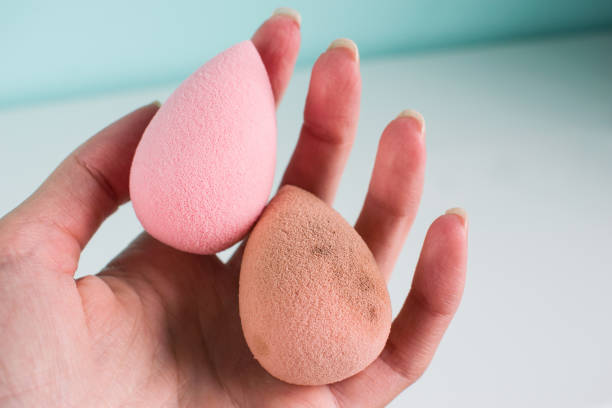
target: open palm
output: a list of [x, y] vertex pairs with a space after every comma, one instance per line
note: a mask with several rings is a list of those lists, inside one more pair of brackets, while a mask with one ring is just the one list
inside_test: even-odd
[[[466, 258], [466, 218], [459, 210], [440, 217], [430, 226], [407, 301], [393, 324], [388, 343], [379, 358], [362, 372], [339, 383], [319, 387], [289, 385], [269, 376], [253, 358], [242, 335], [237, 304], [241, 248], [226, 265], [215, 256], [200, 256], [177, 251], [143, 233], [98, 275], [73, 280], [80, 252], [103, 220], [128, 199], [128, 175], [134, 149], [158, 106], [152, 104], [136, 110], [97, 134], [71, 154], [33, 195], [0, 221], [0, 402], [2, 406], [141, 406], [332, 407], [383, 406], [422, 375], [456, 309], [462, 293]], [[282, 181], [308, 190], [331, 204], [355, 134], [360, 94], [358, 53], [349, 41], [338, 41], [314, 65], [300, 139]], [[416, 213], [422, 190], [425, 158], [423, 123], [407, 112], [391, 122], [383, 132], [370, 187], [356, 228], [372, 251], [387, 279]], [[276, 14], [261, 26], [252, 39], [267, 68], [277, 103], [289, 80], [300, 43], [299, 21], [288, 14]]]

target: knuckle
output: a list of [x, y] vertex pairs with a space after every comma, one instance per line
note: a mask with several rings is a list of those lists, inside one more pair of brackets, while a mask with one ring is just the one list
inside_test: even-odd
[[0, 226], [0, 268], [27, 266], [36, 266], [48, 269], [58, 270], [69, 273], [75, 273], [80, 252], [78, 245], [74, 245], [70, 239], [66, 239], [65, 233], [52, 223], [39, 220], [29, 220], [27, 221], [12, 221]]
[[4, 268], [8, 266], [15, 266], [23, 263], [23, 261], [32, 257], [35, 251], [35, 247], [29, 243], [30, 239], [29, 235], [24, 232], [27, 226], [13, 223], [8, 223], [8, 225], [3, 225], [0, 231], [0, 268]]
[[385, 351], [381, 356], [382, 359], [391, 370], [401, 378], [404, 383], [408, 386], [416, 382], [424, 373], [428, 365], [428, 361], [423, 363], [423, 359], [406, 353], [390, 339], [387, 344]]

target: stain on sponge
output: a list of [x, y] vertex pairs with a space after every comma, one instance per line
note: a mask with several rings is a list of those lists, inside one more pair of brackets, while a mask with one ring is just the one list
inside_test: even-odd
[[205, 64], [183, 82], [161, 107], [145, 131], [134, 157], [130, 178], [130, 194], [136, 214], [145, 229], [155, 238], [178, 249], [199, 254], [211, 254], [229, 247], [238, 241], [246, 234], [260, 214], [268, 199], [273, 182], [276, 148], [275, 102], [267, 73], [258, 52], [251, 41], [245, 41], [228, 49]]
[[327, 384], [342, 380], [362, 370], [378, 356], [385, 344], [391, 326], [391, 306], [386, 284], [368, 247], [355, 230], [335, 211], [312, 194], [293, 186], [284, 186], [272, 200], [253, 229], [246, 246], [241, 266], [239, 296], [240, 318], [247, 343], [258, 362], [272, 375], [288, 383], [307, 385]]

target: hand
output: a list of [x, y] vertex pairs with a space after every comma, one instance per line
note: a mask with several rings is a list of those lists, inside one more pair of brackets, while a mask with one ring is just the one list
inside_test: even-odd
[[[269, 376], [253, 358], [242, 335], [237, 303], [240, 249], [226, 265], [215, 256], [200, 256], [179, 252], [143, 233], [97, 275], [73, 280], [80, 253], [103, 220], [128, 200], [128, 177], [131, 160], [138, 141], [157, 108], [154, 104], [138, 109], [100, 132], [71, 154], [30, 198], [0, 221], [0, 401], [2, 406], [128, 406], [371, 407], [384, 405], [422, 375], [458, 305], [463, 288], [466, 258], [466, 220], [455, 214], [442, 215], [430, 226], [407, 300], [393, 324], [388, 343], [379, 358], [359, 374], [333, 385], [313, 387], [289, 385]], [[360, 95], [360, 76], [356, 48], [339, 46], [322, 53], [313, 69], [301, 135], [282, 182], [304, 187], [331, 205], [355, 135]], [[417, 210], [423, 184], [425, 153], [422, 124], [413, 117], [397, 117], [383, 131], [368, 194], [355, 227], [372, 250], [383, 274], [388, 278]], [[287, 15], [275, 15], [265, 22], [252, 38], [267, 68], [277, 103], [289, 80], [300, 44], [299, 23]]]

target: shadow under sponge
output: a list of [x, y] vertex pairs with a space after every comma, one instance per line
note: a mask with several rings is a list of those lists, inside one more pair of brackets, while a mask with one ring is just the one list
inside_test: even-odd
[[239, 308], [242, 327], [247, 343], [255, 358], [270, 374], [288, 383], [304, 385], [318, 385], [336, 382], [355, 374], [370, 364], [379, 354], [385, 345], [391, 325], [391, 306], [386, 284], [368, 247], [355, 230], [334, 210], [312, 194], [293, 186], [284, 186], [271, 201], [252, 231], [245, 248], [241, 267], [239, 289]]

